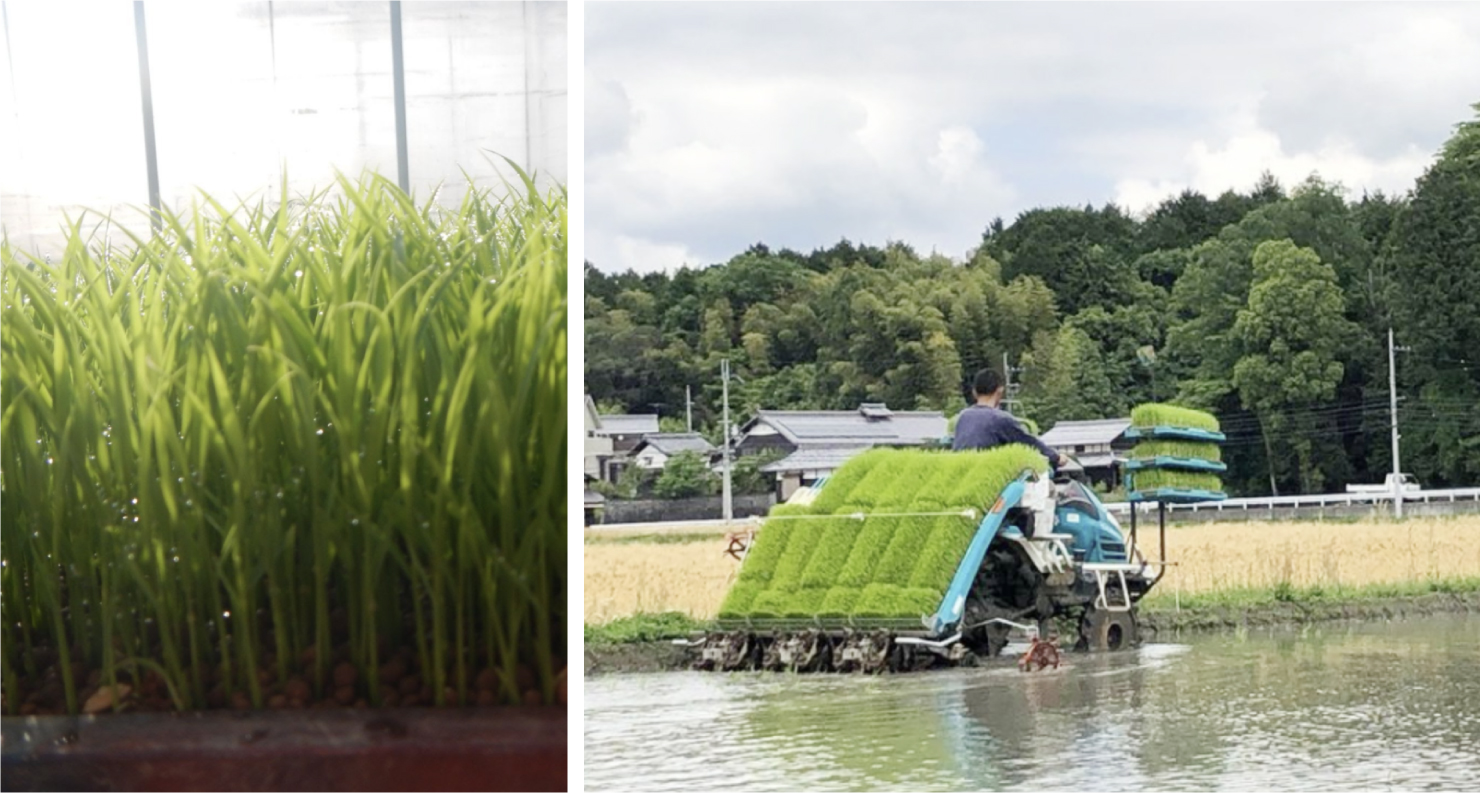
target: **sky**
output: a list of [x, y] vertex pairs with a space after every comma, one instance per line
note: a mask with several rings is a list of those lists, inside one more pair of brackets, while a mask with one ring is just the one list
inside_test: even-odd
[[[396, 178], [397, 167], [390, 11], [386, 3], [254, 2], [209, 3], [149, 0], [145, 12], [161, 201], [183, 210], [200, 190], [229, 203], [237, 196], [274, 195], [285, 166], [292, 193], [307, 193], [331, 186], [336, 170], [357, 177], [363, 168]], [[58, 253], [65, 241], [60, 225], [85, 207], [107, 213], [135, 231], [147, 230], [148, 177], [134, 8], [132, 2], [95, 3], [82, 15], [74, 3], [6, 0], [0, 61], [0, 227], [13, 243], [38, 254]], [[482, 187], [497, 189], [513, 174], [488, 156], [499, 153], [562, 183], [567, 178], [567, 9], [560, 3], [406, 2], [402, 12], [410, 183], [415, 194], [428, 196], [439, 183], [442, 203], [456, 203], [465, 187], [464, 170]]]
[[724, 262], [757, 242], [806, 252], [844, 239], [873, 244], [903, 240], [918, 251], [965, 257], [994, 216], [1011, 220], [1032, 207], [1115, 203], [1137, 214], [1189, 187], [1209, 195], [1252, 186], [1266, 169], [1290, 187], [1315, 172], [1359, 197], [1363, 191], [1405, 192], [1432, 161], [1437, 150], [1480, 99], [1480, 3], [981, 3], [589, 3], [586, 8], [585, 96], [586, 260], [604, 271], [656, 271]]

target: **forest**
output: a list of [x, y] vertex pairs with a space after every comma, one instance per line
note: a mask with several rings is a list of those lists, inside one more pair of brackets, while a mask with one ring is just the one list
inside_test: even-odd
[[1460, 123], [1415, 184], [1402, 195], [1360, 194], [1315, 175], [1286, 187], [1267, 174], [1248, 189], [1209, 196], [1186, 190], [1138, 217], [1114, 205], [1036, 208], [985, 223], [980, 245], [962, 260], [920, 253], [902, 240], [878, 246], [847, 241], [807, 253], [755, 244], [724, 263], [663, 273], [608, 273], [585, 263], [585, 385], [604, 412], [658, 412], [666, 428], [682, 428], [686, 386], [692, 387], [695, 428], [719, 441], [721, 360], [728, 358], [737, 377], [730, 386], [732, 416], [742, 421], [758, 409], [854, 409], [862, 401], [883, 401], [894, 409], [934, 409], [953, 415], [965, 406], [971, 377], [979, 368], [1008, 366], [1017, 388], [1013, 411], [1046, 430], [1057, 421], [1127, 416], [1138, 402], [1170, 401], [1216, 413], [1227, 436], [1225, 482], [1231, 496], [1335, 492], [1349, 483], [1379, 483], [1391, 468], [1388, 332], [1395, 334], [1402, 467], [1429, 488], [1480, 484], [1480, 138], [1480, 108], [1473, 119]]

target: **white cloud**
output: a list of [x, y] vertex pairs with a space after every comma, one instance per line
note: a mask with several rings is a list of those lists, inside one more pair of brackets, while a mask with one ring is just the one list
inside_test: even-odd
[[1211, 196], [1232, 188], [1246, 188], [1267, 171], [1288, 188], [1314, 174], [1354, 190], [1381, 190], [1389, 194], [1400, 194], [1412, 186], [1414, 180], [1432, 160], [1433, 153], [1411, 145], [1405, 150], [1383, 157], [1365, 155], [1352, 140], [1332, 135], [1312, 149], [1290, 152], [1280, 136], [1245, 117], [1220, 143], [1198, 139], [1186, 147], [1173, 177], [1154, 180], [1130, 176], [1115, 183], [1115, 202], [1135, 212], [1145, 212], [1163, 200], [1190, 188]]
[[618, 234], [611, 242], [616, 255], [615, 269], [620, 270], [632, 269], [639, 272], [662, 271], [671, 271], [694, 262], [693, 256], [684, 245], [655, 243]]
[[938, 135], [937, 152], [929, 158], [930, 165], [939, 173], [942, 183], [949, 185], [960, 184], [977, 169], [982, 167], [981, 158], [985, 145], [973, 129], [957, 125], [940, 131]]
[[[1480, 6], [1459, 4], [1314, 4], [1281, 6], [1274, 25], [1267, 5], [1254, 4], [596, 4], [587, 11], [587, 67], [605, 83], [587, 109], [621, 130], [622, 147], [609, 146], [587, 164], [588, 259], [606, 269], [677, 260], [677, 256], [632, 256], [617, 249], [619, 237], [682, 253], [690, 265], [723, 261], [756, 242], [806, 251], [847, 239], [878, 244], [892, 238], [957, 256], [972, 247], [994, 215], [1010, 219], [1027, 207], [1116, 202], [1140, 209], [1188, 187], [1212, 194], [1249, 188], [1266, 169], [1290, 187], [1314, 172], [1351, 188], [1400, 192], [1410, 187], [1457, 121], [1470, 117], [1480, 71]], [[607, 85], [620, 85], [622, 102], [615, 102]]]

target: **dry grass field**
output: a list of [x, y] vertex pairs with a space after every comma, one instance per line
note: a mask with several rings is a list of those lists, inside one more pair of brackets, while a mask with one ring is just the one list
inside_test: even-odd
[[[1329, 589], [1480, 576], [1480, 514], [1450, 517], [1413, 519], [1399, 523], [1375, 520], [1360, 522], [1230, 522], [1172, 526], [1167, 531], [1168, 559], [1176, 563], [1150, 597], [1159, 599], [1235, 590], [1268, 589], [1284, 584], [1300, 589], [1318, 586]], [[633, 614], [679, 611], [704, 620], [715, 615], [739, 565], [723, 552], [726, 545], [720, 535], [703, 541], [659, 542], [587, 540], [585, 547], [585, 623], [598, 624]], [[1140, 536], [1143, 553], [1153, 559], [1158, 558], [1155, 529]]]

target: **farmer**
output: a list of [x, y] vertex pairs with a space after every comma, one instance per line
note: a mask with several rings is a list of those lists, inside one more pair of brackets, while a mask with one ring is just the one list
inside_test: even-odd
[[989, 368], [977, 372], [973, 386], [974, 404], [962, 411], [958, 418], [953, 443], [953, 450], [982, 450], [1009, 443], [1019, 443], [1035, 447], [1057, 468], [1066, 464], [1069, 458], [1060, 454], [1023, 429], [1016, 419], [999, 407], [1006, 391], [1000, 374]]

